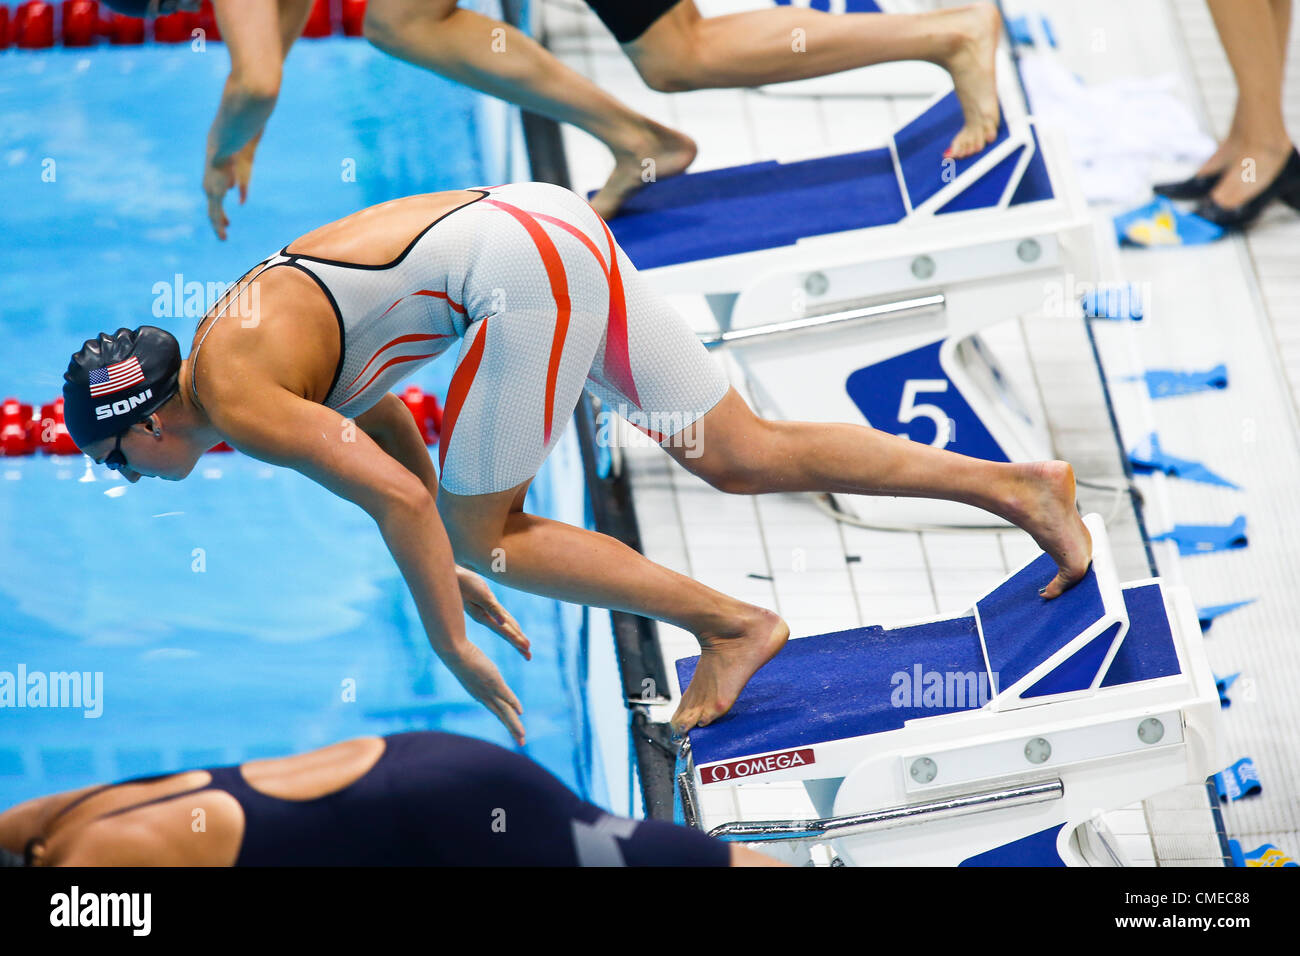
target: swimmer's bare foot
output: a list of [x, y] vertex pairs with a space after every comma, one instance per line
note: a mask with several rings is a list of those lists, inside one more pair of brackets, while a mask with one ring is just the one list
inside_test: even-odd
[[944, 157], [961, 158], [978, 153], [996, 137], [999, 120], [999, 108], [995, 79], [995, 54], [1001, 30], [1001, 18], [994, 3], [977, 3], [951, 12], [958, 38], [952, 53], [940, 63], [951, 74], [966, 123], [953, 140]]
[[671, 721], [674, 731], [683, 734], [696, 726], [706, 726], [726, 713], [733, 705], [750, 678], [782, 648], [789, 636], [789, 628], [777, 614], [761, 608], [751, 606], [746, 615], [723, 633], [703, 633], [696, 635], [701, 645], [700, 661]]
[[691, 138], [666, 126], [647, 120], [644, 129], [638, 131], [632, 142], [625, 146], [614, 148], [615, 168], [604, 185], [590, 200], [592, 207], [604, 219], [612, 218], [628, 197], [649, 183], [681, 173], [693, 162], [698, 149]]
[[1076, 508], [1075, 499], [1076, 486], [1072, 467], [1064, 461], [1048, 461], [1012, 466], [1017, 470], [1012, 479], [1008, 511], [1003, 515], [1029, 533], [1038, 545], [1057, 562], [1058, 573], [1044, 590], [1043, 597], [1054, 599], [1082, 579], [1091, 563], [1092, 549], [1091, 537]]

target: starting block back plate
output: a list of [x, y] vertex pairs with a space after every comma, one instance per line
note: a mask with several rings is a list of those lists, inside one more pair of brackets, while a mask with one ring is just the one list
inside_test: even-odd
[[1042, 554], [976, 603], [988, 652], [988, 666], [999, 690], [1011, 687], [1052, 654], [1058, 651], [1106, 613], [1094, 568], [1090, 568], [1085, 578], [1065, 593], [1050, 601], [1043, 599], [1037, 592], [1057, 574], [1056, 564], [1050, 556]]

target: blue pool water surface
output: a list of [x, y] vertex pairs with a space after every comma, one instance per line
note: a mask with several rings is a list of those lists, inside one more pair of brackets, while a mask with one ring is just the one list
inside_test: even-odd
[[[213, 454], [181, 484], [146, 479], [132, 487], [79, 458], [0, 458], [0, 671], [102, 673], [102, 716], [86, 717], [77, 709], [0, 709], [0, 809], [30, 796], [127, 776], [294, 752], [357, 735], [434, 727], [509, 743], [497, 720], [471, 699], [432, 655], [408, 593], [370, 518], [297, 474], [235, 454]], [[360, 40], [300, 41], [287, 62], [280, 101], [259, 149], [247, 206], [229, 198], [230, 239], [219, 243], [207, 224], [200, 180], [204, 141], [229, 64], [224, 46], [102, 48], [0, 54], [0, 394], [39, 404], [57, 397], [68, 355], [98, 331], [150, 323], [169, 329], [188, 347], [198, 312], [168, 311], [163, 285], [233, 281], [258, 260], [305, 231], [368, 205], [403, 195], [502, 181], [500, 157], [482, 155], [488, 136], [475, 94], [384, 56]], [[492, 656], [525, 706], [527, 752], [589, 800], [608, 802], [587, 713], [585, 645], [587, 613], [580, 608], [498, 588], [533, 643], [534, 659], [526, 663], [500, 639], [471, 623], [469, 636]], [[580, 525], [586, 508], [576, 443], [570, 434], [533, 484], [528, 509]], [[411, 380], [443, 394], [455, 349]]]

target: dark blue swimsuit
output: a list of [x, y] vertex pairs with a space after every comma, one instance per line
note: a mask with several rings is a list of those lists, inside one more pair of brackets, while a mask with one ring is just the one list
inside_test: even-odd
[[[246, 824], [236, 866], [421, 866], [728, 865], [729, 847], [694, 830], [657, 821], [635, 821], [611, 816], [572, 793], [556, 777], [526, 757], [481, 740], [436, 732], [411, 732], [384, 737], [387, 746], [373, 768], [345, 788], [315, 799], [291, 800], [269, 796], [249, 786], [238, 766], [207, 768], [212, 780], [202, 787], [113, 811], [108, 817], [189, 794], [216, 789], [230, 794], [241, 806]], [[107, 788], [99, 789], [69, 804], [62, 812]], [[175, 775], [167, 774], [125, 782], [137, 783]]]

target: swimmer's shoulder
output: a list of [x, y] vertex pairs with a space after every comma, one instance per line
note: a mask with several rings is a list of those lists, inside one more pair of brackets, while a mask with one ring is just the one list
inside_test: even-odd
[[244, 827], [243, 811], [235, 798], [221, 790], [209, 789], [142, 806], [91, 821], [51, 845], [48, 850], [48, 865], [62, 866], [232, 866], [239, 853]]

